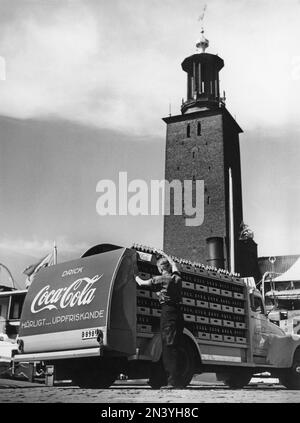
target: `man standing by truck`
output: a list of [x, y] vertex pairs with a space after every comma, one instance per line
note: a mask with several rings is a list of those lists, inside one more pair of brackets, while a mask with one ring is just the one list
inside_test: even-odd
[[175, 262], [162, 251], [156, 251], [162, 256], [157, 262], [157, 266], [161, 275], [152, 277], [151, 279], [143, 280], [138, 276], [136, 278], [137, 283], [141, 286], [152, 286], [157, 294], [161, 307], [160, 329], [162, 342], [162, 350], [163, 364], [168, 376], [168, 383], [165, 389], [172, 389], [181, 387], [180, 379], [179, 358], [178, 346], [182, 334], [184, 325], [182, 313], [180, 309], [180, 305], [182, 298], [181, 294], [182, 284], [180, 273]]

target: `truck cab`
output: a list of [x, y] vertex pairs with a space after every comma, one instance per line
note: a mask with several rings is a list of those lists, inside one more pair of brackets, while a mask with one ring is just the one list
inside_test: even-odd
[[284, 336], [285, 334], [283, 330], [269, 320], [267, 314], [264, 302], [261, 294], [259, 290], [255, 289], [249, 292], [250, 308], [250, 333], [252, 333], [252, 340], [253, 362], [259, 364], [267, 364], [267, 360], [269, 344], [269, 338], [274, 335], [279, 336]]

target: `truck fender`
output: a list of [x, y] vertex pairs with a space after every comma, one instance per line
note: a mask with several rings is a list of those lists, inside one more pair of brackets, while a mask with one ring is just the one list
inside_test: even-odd
[[269, 342], [267, 358], [267, 363], [273, 365], [277, 367], [291, 367], [293, 362], [294, 352], [295, 354], [296, 349], [300, 347], [300, 336], [293, 334], [289, 334], [284, 336], [272, 335], [269, 338]]
[[201, 351], [199, 347], [199, 345], [196, 340], [192, 333], [188, 330], [189, 329], [184, 328], [183, 334], [188, 337], [193, 346], [194, 346], [197, 357], [200, 361], [201, 363]]
[[[156, 334], [152, 339], [148, 346], [146, 352], [145, 350], [145, 354], [151, 356], [153, 362], [157, 362], [161, 358], [162, 352], [162, 345], [161, 338], [160, 334]], [[194, 347], [199, 359], [201, 360], [201, 352], [198, 344], [195, 338], [191, 332], [188, 329], [184, 328], [183, 333], [183, 335], [187, 337], [190, 341]]]

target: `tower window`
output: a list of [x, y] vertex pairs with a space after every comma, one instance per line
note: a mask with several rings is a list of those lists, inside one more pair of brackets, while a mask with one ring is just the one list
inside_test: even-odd
[[198, 148], [196, 147], [195, 147], [191, 150], [192, 158], [193, 159], [195, 159], [197, 156], [198, 152]]
[[198, 122], [197, 127], [197, 135], [200, 136], [201, 134], [201, 124], [202, 123]]
[[187, 127], [187, 138], [190, 138], [190, 124], [188, 124]]
[[210, 196], [208, 196], [207, 199], [207, 204], [209, 205], [211, 201]]

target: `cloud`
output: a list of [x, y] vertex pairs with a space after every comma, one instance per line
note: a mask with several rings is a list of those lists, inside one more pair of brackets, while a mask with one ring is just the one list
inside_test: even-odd
[[[164, 101], [164, 83], [167, 78], [167, 59], [163, 54], [148, 47], [135, 37], [141, 35], [128, 28], [125, 22], [120, 21], [121, 8], [124, 12], [124, 19], [128, 22], [131, 11], [117, 6], [115, 22], [111, 22], [109, 15], [115, 13], [102, 3], [102, 8], [95, 2], [76, 2], [69, 8], [67, 2], [62, 2], [62, 7], [50, 7], [50, 2], [46, 2], [47, 8], [43, 9], [43, 4], [30, 9], [27, 1], [20, 14], [20, 9], [2, 27], [0, 40], [0, 53], [6, 61], [6, 81], [2, 82], [0, 89], [1, 95], [0, 113], [19, 118], [42, 117], [61, 117], [103, 127], [141, 132], [146, 122], [154, 118], [160, 127], [160, 114], [156, 112]], [[167, 99], [164, 107], [167, 111]]]
[[[4, 251], [9, 251], [13, 252], [17, 254], [22, 254], [31, 256], [39, 258], [42, 255], [47, 254], [53, 250], [54, 245], [54, 241], [50, 240], [41, 240], [37, 238], [33, 239], [16, 239], [4, 238], [0, 243], [0, 249]], [[77, 255], [78, 256], [83, 254], [91, 246], [84, 242], [71, 242], [65, 237], [58, 237], [56, 240], [58, 255], [63, 254], [63, 256]]]
[[[204, 5], [197, 0], [188, 0], [184, 3], [179, 0], [129, 0], [116, 0], [109, 2], [101, 0], [69, 1], [46, 0], [39, 2], [13, 0], [0, 2], [0, 53], [6, 60], [6, 81], [0, 81], [0, 113], [18, 118], [39, 117], [56, 117], [78, 121], [103, 128], [115, 129], [132, 133], [162, 134], [164, 127], [159, 118], [168, 114], [170, 101], [173, 115], [179, 113], [181, 98], [185, 96], [185, 75], [180, 68], [180, 63], [186, 56], [195, 52], [194, 46], [200, 29], [197, 19]], [[205, 19], [206, 32], [211, 44], [210, 52], [220, 54], [225, 60], [226, 67], [221, 73], [221, 87], [226, 90], [229, 108], [245, 129], [265, 123], [279, 125], [283, 122], [298, 122], [298, 96], [296, 92], [300, 90], [300, 71], [297, 66], [300, 53], [298, 45], [299, 33], [298, 19], [300, 7], [296, 0], [290, 0], [288, 8], [283, 1], [276, 3], [276, 9], [270, 0], [258, 1], [234, 1], [212, 0], [208, 6]]]
[[10, 25], [5, 27], [2, 34], [0, 48], [6, 62], [6, 81], [2, 84], [1, 91], [3, 98], [1, 113], [23, 118], [40, 115], [41, 116], [49, 114], [58, 115], [71, 112], [72, 106], [75, 110], [79, 103], [83, 102], [92, 85], [94, 68], [90, 69], [98, 48], [96, 23], [92, 16], [83, 8], [78, 8], [54, 11], [47, 16], [38, 14], [21, 16], [15, 16]]

